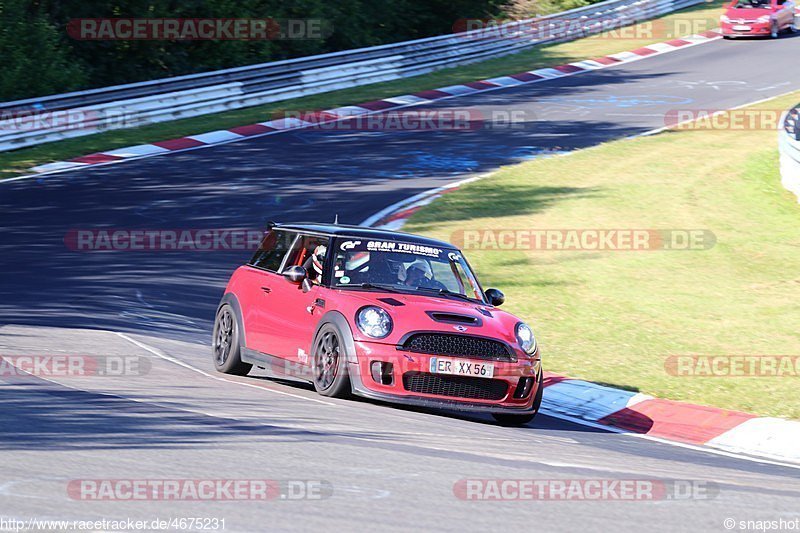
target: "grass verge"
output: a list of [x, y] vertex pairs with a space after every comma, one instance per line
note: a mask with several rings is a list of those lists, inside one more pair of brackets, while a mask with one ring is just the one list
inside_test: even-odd
[[266, 121], [290, 111], [326, 109], [499, 76], [626, 51], [689, 33], [714, 28], [722, 1], [717, 0], [623, 29], [566, 43], [537, 47], [520, 53], [467, 66], [452, 68], [421, 76], [349, 89], [249, 108], [130, 129], [118, 130], [26, 148], [0, 154], [0, 178], [22, 174], [33, 166], [55, 161], [66, 160], [86, 154]]
[[[763, 414], [800, 419], [799, 377], [726, 378], [674, 377], [664, 367], [669, 355], [800, 355], [800, 207], [792, 194], [780, 187], [776, 131], [739, 131], [683, 130], [635, 139], [616, 141], [565, 156], [533, 161], [501, 169], [493, 175], [447, 194], [413, 216], [404, 230], [450, 240], [462, 230], [537, 229], [704, 229], [715, 233], [717, 244], [708, 250], [625, 252], [475, 250], [467, 252], [485, 285], [499, 287], [507, 293], [506, 309], [528, 320], [538, 333], [547, 370], [668, 398]], [[764, 109], [785, 109], [799, 101], [800, 93], [752, 106]]]

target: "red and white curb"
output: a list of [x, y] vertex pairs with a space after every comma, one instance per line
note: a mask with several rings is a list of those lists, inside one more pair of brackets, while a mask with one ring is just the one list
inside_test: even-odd
[[659, 440], [713, 449], [733, 454], [776, 461], [800, 464], [800, 448], [796, 445], [800, 438], [800, 422], [770, 417], [758, 417], [752, 414], [656, 398], [648, 395], [617, 389], [567, 377], [547, 374], [542, 409], [544, 414], [628, 433], [647, 436]]
[[477, 176], [424, 192], [392, 205], [375, 214], [363, 221], [360, 225], [370, 227], [395, 231], [400, 230], [408, 219], [417, 211], [424, 206], [427, 205], [442, 195], [454, 190], [464, 184], [472, 182], [485, 176]]
[[[545, 389], [541, 411], [547, 415], [578, 423], [689, 447], [698, 447], [721, 454], [795, 466], [800, 463], [800, 422], [776, 418], [760, 417], [746, 413], [661, 399], [650, 396], [548, 373], [545, 377]], [[441, 196], [484, 176], [479, 176], [425, 192], [388, 207], [364, 221], [361, 225], [397, 231], [401, 229], [411, 215]]]
[[271, 135], [346, 120], [354, 116], [371, 114], [420, 105], [442, 100], [546, 81], [629, 63], [720, 39], [721, 35], [718, 30], [711, 30], [702, 33], [650, 45], [633, 50], [556, 66], [435, 89], [302, 115], [315, 118], [313, 122], [294, 118], [280, 119], [195, 135], [90, 154], [69, 160], [50, 163], [32, 167], [33, 174], [2, 180], [11, 181], [80, 168], [111, 164], [177, 152], [198, 149], [267, 135]]

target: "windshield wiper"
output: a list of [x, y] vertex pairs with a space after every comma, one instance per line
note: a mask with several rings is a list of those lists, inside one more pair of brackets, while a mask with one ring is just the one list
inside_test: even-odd
[[386, 285], [380, 284], [366, 283], [362, 283], [356, 286], [360, 288], [369, 289], [377, 289], [384, 290], [388, 292], [397, 293], [403, 294], [403, 291], [397, 289]]
[[446, 296], [451, 296], [474, 303], [476, 300], [467, 296], [463, 294], [451, 291], [447, 289], [438, 289], [426, 287], [418, 287], [419, 290], [436, 291], [439, 295]]

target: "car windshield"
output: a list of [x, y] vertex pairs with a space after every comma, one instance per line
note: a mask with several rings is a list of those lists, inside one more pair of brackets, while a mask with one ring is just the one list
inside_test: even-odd
[[457, 298], [466, 298], [485, 304], [480, 286], [464, 257], [458, 250], [434, 247], [410, 242], [357, 239], [338, 239], [334, 246], [335, 253], [332, 264], [332, 286], [336, 288], [360, 288], [439, 295]]
[[771, 7], [771, 0], [739, 0], [734, 7], [738, 9], [767, 9]]

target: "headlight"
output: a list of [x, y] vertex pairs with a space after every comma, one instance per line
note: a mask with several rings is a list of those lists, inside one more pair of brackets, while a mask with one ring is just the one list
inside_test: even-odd
[[359, 329], [367, 336], [378, 339], [386, 337], [391, 333], [393, 326], [392, 319], [386, 311], [376, 306], [367, 306], [362, 308], [357, 312], [356, 319], [356, 323]]
[[769, 15], [765, 15], [760, 17], [757, 19], [757, 22], [761, 23], [765, 23], [770, 22], [770, 17]]
[[728, 16], [723, 14], [722, 16], [721, 14], [720, 21], [723, 23], [730, 23], [730, 20]]
[[516, 337], [522, 350], [528, 354], [532, 354], [536, 351], [537, 345], [533, 331], [526, 323], [519, 323], [516, 327]]

